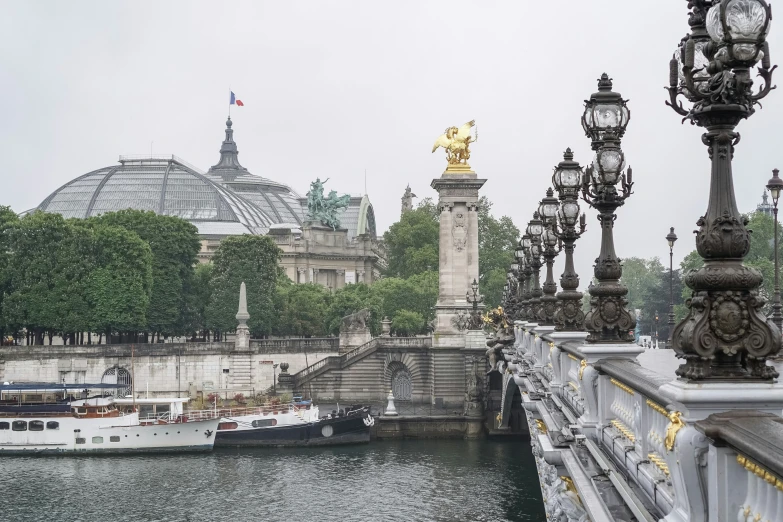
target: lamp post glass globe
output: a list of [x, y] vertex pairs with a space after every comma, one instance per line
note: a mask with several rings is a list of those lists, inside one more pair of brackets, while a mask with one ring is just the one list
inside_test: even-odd
[[546, 197], [541, 200], [538, 211], [542, 219], [544, 224], [549, 224], [556, 217], [559, 206], [559, 201], [553, 195], [553, 190], [549, 188], [546, 193]]
[[612, 134], [618, 139], [622, 137], [630, 119], [630, 112], [620, 94], [612, 91], [612, 81], [605, 72], [598, 81], [598, 92], [591, 95], [590, 99], [585, 102], [585, 108], [582, 118], [582, 125], [586, 135], [593, 141], [593, 145], [596, 150], [607, 134]]
[[725, 62], [730, 60], [735, 62], [739, 65], [751, 66], [763, 58], [763, 39], [768, 35], [770, 30], [771, 12], [767, 3], [762, 0], [722, 0], [713, 5], [707, 13], [706, 24], [707, 32], [715, 43], [721, 45], [715, 56], [716, 61]]
[[783, 189], [783, 180], [779, 176], [779, 169], [773, 169], [773, 176], [768, 182], [766, 187], [769, 191], [773, 201], [773, 205], [776, 206], [781, 193], [781, 189]]

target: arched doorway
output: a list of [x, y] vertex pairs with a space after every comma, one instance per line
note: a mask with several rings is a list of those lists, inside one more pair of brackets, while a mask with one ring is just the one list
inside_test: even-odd
[[101, 383], [106, 384], [117, 384], [123, 386], [118, 388], [114, 391], [114, 395], [118, 397], [126, 396], [132, 394], [132, 378], [130, 373], [127, 369], [116, 366], [106, 370], [102, 376]]
[[412, 399], [412, 381], [410, 371], [401, 363], [397, 362], [391, 364], [395, 365], [391, 373], [391, 387], [395, 400], [408, 401]]

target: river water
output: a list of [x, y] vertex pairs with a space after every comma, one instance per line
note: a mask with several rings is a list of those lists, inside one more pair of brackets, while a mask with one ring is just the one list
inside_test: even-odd
[[410, 441], [375, 441], [367, 445], [325, 448], [217, 450], [209, 454], [183, 455], [96, 457], [3, 457], [0, 461], [0, 521], [110, 522], [115, 521], [270, 521], [300, 522], [317, 521], [545, 521], [534, 461], [527, 442], [461, 441]]

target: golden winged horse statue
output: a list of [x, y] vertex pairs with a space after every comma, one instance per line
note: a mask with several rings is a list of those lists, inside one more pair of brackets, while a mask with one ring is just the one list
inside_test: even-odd
[[470, 171], [470, 167], [467, 161], [470, 157], [470, 152], [469, 147], [470, 143], [477, 141], [478, 135], [476, 130], [475, 136], [471, 135], [471, 130], [475, 125], [475, 120], [472, 120], [459, 127], [450, 127], [445, 130], [444, 134], [437, 139], [433, 147], [432, 152], [434, 153], [439, 147], [443, 147], [447, 151], [448, 170]]

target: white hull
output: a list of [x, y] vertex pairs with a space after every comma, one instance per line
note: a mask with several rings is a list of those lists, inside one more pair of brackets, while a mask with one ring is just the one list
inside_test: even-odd
[[[119, 417], [97, 418], [79, 418], [67, 416], [47, 416], [1, 417], [0, 423], [7, 423], [11, 427], [20, 422], [26, 423], [27, 430], [0, 429], [0, 454], [59, 453], [83, 453], [96, 454], [195, 451], [210, 451], [214, 445], [219, 419], [209, 419], [182, 423], [139, 425], [137, 413]], [[44, 429], [40, 431], [30, 431], [31, 422], [43, 422]], [[52, 423], [57, 423], [56, 429]]]

